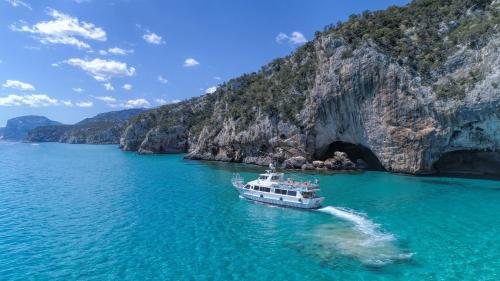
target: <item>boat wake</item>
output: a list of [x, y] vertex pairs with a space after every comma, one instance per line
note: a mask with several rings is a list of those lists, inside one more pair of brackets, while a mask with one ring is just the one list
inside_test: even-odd
[[315, 229], [313, 233], [317, 245], [316, 250], [320, 251], [318, 255], [326, 257], [331, 257], [339, 254], [355, 258], [366, 265], [375, 266], [381, 266], [403, 260], [410, 259], [413, 255], [413, 253], [406, 252], [397, 246], [397, 239], [393, 234], [386, 232], [376, 223], [369, 219], [366, 215], [344, 208], [328, 206], [317, 210], [320, 212], [332, 215], [348, 223], [349, 224], [330, 224], [322, 225]]
[[372, 238], [366, 242], [385, 241], [391, 241], [395, 240], [394, 235], [390, 233], [386, 233], [380, 230], [380, 225], [375, 223], [369, 219], [363, 214], [355, 212], [355, 211], [343, 208], [337, 208], [332, 206], [328, 206], [317, 210], [321, 212], [330, 214], [339, 218], [353, 223], [356, 229]]

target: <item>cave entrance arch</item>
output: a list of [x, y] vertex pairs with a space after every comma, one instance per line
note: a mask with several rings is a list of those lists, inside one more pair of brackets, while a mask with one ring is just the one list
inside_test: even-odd
[[365, 169], [370, 170], [385, 170], [376, 155], [368, 148], [364, 146], [347, 142], [339, 141], [333, 142], [325, 148], [317, 152], [315, 158], [323, 161], [334, 156], [335, 151], [345, 152], [350, 160], [354, 163], [360, 163], [361, 159], [366, 165]]
[[490, 151], [468, 150], [456, 150], [458, 151], [445, 152], [433, 165], [434, 171], [439, 174], [450, 175], [486, 177], [496, 178], [500, 179], [500, 152]]

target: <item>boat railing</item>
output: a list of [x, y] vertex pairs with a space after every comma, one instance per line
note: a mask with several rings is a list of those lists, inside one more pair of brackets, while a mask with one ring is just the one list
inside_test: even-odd
[[244, 179], [240, 174], [236, 173], [234, 174], [233, 175], [231, 181], [233, 185], [233, 186], [238, 187], [243, 187], [244, 185]]
[[320, 188], [319, 184], [311, 182], [302, 182], [290, 180], [286, 180], [288, 181], [283, 181], [278, 183], [277, 185], [282, 188], [291, 189], [299, 191], [310, 191], [319, 190]]

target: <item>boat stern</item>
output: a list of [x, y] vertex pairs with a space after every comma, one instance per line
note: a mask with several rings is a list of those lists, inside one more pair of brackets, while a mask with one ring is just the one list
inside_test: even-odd
[[235, 188], [240, 189], [244, 187], [244, 178], [242, 177], [238, 174], [233, 174], [231, 181], [232, 184]]

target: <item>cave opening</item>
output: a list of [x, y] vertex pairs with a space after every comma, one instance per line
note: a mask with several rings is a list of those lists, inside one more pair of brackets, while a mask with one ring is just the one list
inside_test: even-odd
[[350, 160], [354, 163], [358, 163], [359, 166], [364, 166], [364, 169], [369, 170], [385, 170], [376, 155], [368, 148], [362, 145], [339, 141], [333, 142], [327, 147], [321, 151], [317, 152], [315, 156], [317, 160], [321, 160], [323, 161], [334, 156], [335, 151], [345, 152]]
[[476, 177], [487, 177], [500, 179], [500, 152], [490, 151], [468, 150], [458, 150], [456, 151], [446, 152], [432, 165], [437, 174]]

